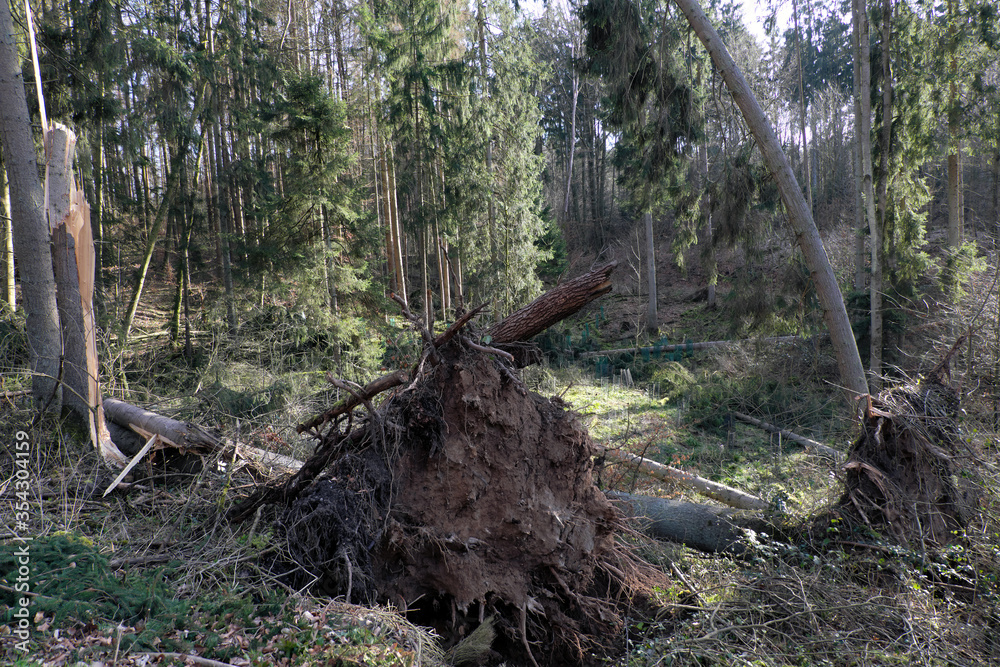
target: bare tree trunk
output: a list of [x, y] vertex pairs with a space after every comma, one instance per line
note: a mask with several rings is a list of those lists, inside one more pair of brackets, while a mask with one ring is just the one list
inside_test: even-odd
[[[17, 310], [15, 268], [14, 262], [12, 216], [9, 180], [6, 174], [6, 163], [0, 159], [0, 195], [0, 215], [2, 219], [3, 242], [0, 250], [3, 254], [2, 264], [4, 269], [3, 296], [3, 301], [9, 305], [11, 313]], [[2, 145], [0, 145], [0, 158], [2, 158]]]
[[648, 459], [618, 449], [604, 449], [604, 455], [626, 465], [632, 465], [643, 472], [657, 479], [678, 484], [732, 507], [748, 510], [766, 510], [770, 506], [767, 501], [739, 490]]
[[492, 344], [507, 344], [527, 340], [559, 321], [571, 315], [595, 299], [611, 290], [611, 282], [609, 277], [618, 262], [611, 262], [554, 288], [493, 326], [488, 332]]
[[[563, 211], [563, 217], [564, 223], [569, 217], [569, 210], [576, 139], [576, 116], [579, 91], [579, 76], [574, 65], [571, 62], [572, 80], [572, 96], [570, 120], [570, 132], [567, 143], [568, 159], [566, 177], [566, 182]], [[575, 44], [571, 44], [571, 57], [575, 56]]]
[[708, 51], [730, 90], [762, 152], [765, 163], [775, 178], [797, 240], [815, 283], [840, 369], [841, 381], [847, 390], [856, 394], [864, 394], [868, 391], [864, 371], [839, 287], [811, 214], [771, 125], [742, 75], [696, 0], [674, 0]]
[[651, 212], [644, 212], [643, 217], [646, 239], [648, 300], [647, 311], [647, 330], [654, 335], [658, 330], [656, 267], [655, 238], [653, 233], [652, 218]]
[[91, 441], [104, 460], [111, 464], [125, 465], [125, 458], [112, 441], [105, 422], [99, 387], [99, 366], [96, 344], [96, 325], [93, 305], [96, 256], [92, 231], [90, 208], [82, 192], [77, 191], [72, 169], [76, 140], [74, 133], [64, 126], [53, 122], [47, 136], [47, 157], [46, 184], [48, 209], [53, 245], [52, 259], [57, 286], [56, 290], [63, 345], [63, 369], [62, 378], [64, 407], [69, 407], [89, 433]]
[[[814, 210], [811, 173], [810, 156], [806, 132], [806, 104], [804, 96], [804, 81], [801, 48], [801, 39], [798, 18], [798, 2], [793, 0], [793, 19], [795, 35], [795, 46], [798, 74], [799, 98], [800, 125], [802, 144], [803, 176], [805, 180], [808, 206], [811, 214]], [[815, 133], [813, 139], [815, 140]]]
[[[956, 79], [958, 75], [958, 39], [956, 26], [957, 16], [957, 0], [947, 0], [947, 13], [949, 21], [948, 33], [949, 65], [951, 80], [949, 86], [949, 102], [947, 114], [948, 128], [947, 183], [948, 217], [948, 245], [953, 256], [962, 244], [962, 212], [960, 190], [961, 149], [960, 128], [961, 115], [959, 109], [959, 88]], [[957, 267], [951, 266], [952, 274]]]
[[707, 553], [729, 553], [733, 555], [741, 554], [746, 550], [740, 541], [745, 532], [734, 522], [734, 512], [730, 509], [680, 501], [636, 495], [622, 492], [608, 491], [607, 495], [623, 513], [638, 520], [644, 532], [654, 538], [670, 540]]
[[879, 214], [873, 220], [875, 227], [872, 237], [871, 290], [871, 324], [870, 328], [871, 348], [870, 378], [871, 394], [877, 393], [881, 386], [883, 338], [883, 315], [882, 302], [886, 220], [888, 203], [889, 157], [891, 149], [892, 95], [890, 39], [892, 9], [890, 0], [883, 0], [882, 24], [882, 54], [881, 58], [883, 107], [882, 114], [879, 190], [878, 194]]
[[855, 145], [852, 153], [854, 165], [855, 243], [855, 271], [854, 286], [857, 291], [863, 290], [866, 284], [865, 273], [866, 264], [865, 257], [865, 234], [867, 227], [865, 207], [862, 147], [862, 134], [866, 134], [871, 130], [864, 127], [862, 115], [861, 65], [860, 22], [859, 14], [861, 0], [852, 0], [853, 87]]
[[705, 218], [705, 236], [706, 248], [703, 254], [707, 276], [707, 308], [716, 308], [717, 267], [713, 236], [712, 203], [709, 188], [710, 182], [709, 178], [708, 147], [704, 142], [699, 149], [700, 174], [703, 180], [702, 188], [707, 194], [705, 203], [703, 207]]
[[38, 174], [38, 167], [10, 10], [8, 0], [0, 0], [0, 100], [0, 133], [10, 186], [13, 245], [19, 264], [32, 372], [32, 391], [36, 403], [41, 404], [56, 395], [60, 365], [61, 343], [50, 242], [50, 232], [44, 216], [42, 187]]

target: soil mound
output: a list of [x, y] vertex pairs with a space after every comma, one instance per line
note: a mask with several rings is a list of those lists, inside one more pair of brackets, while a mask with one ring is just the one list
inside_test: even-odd
[[644, 596], [660, 574], [616, 547], [614, 533], [619, 526], [618, 514], [593, 480], [594, 444], [574, 414], [557, 398], [547, 399], [527, 391], [497, 357], [469, 349], [457, 340], [437, 349], [442, 358], [410, 387], [387, 400], [362, 425], [364, 437], [347, 437], [341, 428], [334, 428], [324, 437], [337, 439], [345, 449], [324, 475], [293, 502], [279, 521], [290, 553], [307, 577], [321, 584], [323, 592], [395, 605], [416, 622], [431, 626], [455, 642], [490, 617], [498, 633], [494, 655], [521, 664], [582, 664], [588, 655], [615, 652], [623, 634], [624, 605]]

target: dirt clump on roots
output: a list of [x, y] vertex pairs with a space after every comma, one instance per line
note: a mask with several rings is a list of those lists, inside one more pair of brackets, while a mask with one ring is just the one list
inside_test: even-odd
[[855, 525], [864, 525], [900, 544], [922, 548], [943, 546], [960, 541], [969, 522], [977, 513], [981, 491], [973, 463], [975, 459], [971, 446], [960, 437], [958, 422], [960, 405], [957, 392], [940, 377], [915, 384], [904, 385], [885, 390], [876, 397], [869, 397], [863, 407], [862, 432], [853, 445], [843, 469], [845, 490], [836, 506], [836, 511]]
[[469, 349], [456, 340], [438, 349], [441, 359], [408, 388], [391, 397], [367, 417], [363, 438], [340, 438], [351, 447], [284, 512], [278, 524], [302, 578], [317, 582], [325, 593], [394, 605], [417, 623], [431, 626], [452, 644], [490, 618], [498, 634], [489, 655], [518, 664], [583, 664], [622, 650], [626, 608], [645, 601], [664, 575], [615, 544], [615, 532], [622, 528], [618, 513], [596, 485], [593, 476], [595, 447], [584, 427], [557, 397], [548, 399], [527, 391], [499, 358]]

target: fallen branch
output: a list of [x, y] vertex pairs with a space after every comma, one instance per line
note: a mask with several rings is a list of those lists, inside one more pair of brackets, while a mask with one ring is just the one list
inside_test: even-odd
[[659, 352], [689, 351], [730, 346], [739, 344], [756, 342], [777, 344], [797, 342], [804, 339], [797, 336], [782, 336], [756, 339], [745, 339], [726, 341], [712, 341], [638, 347], [623, 348], [585, 352], [579, 355], [580, 359], [618, 354], [639, 353], [644, 351]]
[[183, 663], [189, 663], [206, 667], [236, 667], [230, 663], [222, 662], [206, 658], [191, 654], [185, 654], [173, 652], [151, 652], [147, 653], [137, 653], [133, 655], [144, 656], [151, 658], [163, 658], [167, 660], [177, 660]]
[[713, 482], [684, 471], [626, 452], [614, 449], [604, 449], [604, 455], [623, 463], [635, 465], [638, 469], [653, 477], [665, 481], [677, 483], [724, 504], [740, 509], [761, 511], [770, 508], [769, 503], [757, 497], [720, 483]]
[[836, 461], [840, 461], [846, 458], [844, 454], [834, 449], [816, 441], [771, 424], [738, 412], [732, 412], [733, 416], [741, 421], [758, 427], [766, 431], [779, 434], [782, 437], [802, 445], [808, 451], [829, 457]]
[[339, 416], [346, 413], [384, 391], [405, 383], [409, 380], [409, 374], [404, 370], [398, 370], [393, 373], [382, 376], [359, 389], [355, 393], [351, 393], [341, 401], [320, 415], [305, 423], [297, 425], [296, 432], [300, 434], [306, 431], [311, 431], [320, 427]]

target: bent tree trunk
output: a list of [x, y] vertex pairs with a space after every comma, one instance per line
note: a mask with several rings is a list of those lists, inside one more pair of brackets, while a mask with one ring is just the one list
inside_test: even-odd
[[868, 390], [864, 371], [839, 287], [810, 211], [773, 128], [722, 41], [696, 0], [674, 0], [710, 55], [746, 120], [749, 128], [761, 150], [765, 163], [775, 179], [796, 237], [814, 281], [837, 358], [842, 382], [846, 389], [855, 394], [866, 394]]

